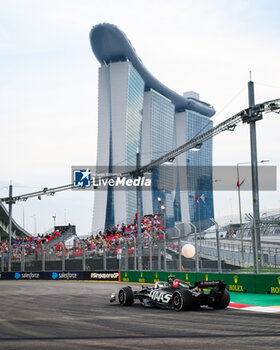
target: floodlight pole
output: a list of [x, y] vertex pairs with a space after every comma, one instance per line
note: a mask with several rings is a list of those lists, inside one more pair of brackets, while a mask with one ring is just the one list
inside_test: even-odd
[[200, 209], [201, 211], [200, 204], [200, 193], [199, 182], [198, 185], [197, 190], [198, 196], [197, 194], [198, 200], [198, 222], [199, 226], [200, 242], [200, 250], [201, 248], [201, 235], [202, 231], [201, 224], [201, 213]]
[[[238, 190], [239, 208], [240, 227], [241, 239], [241, 247], [242, 259], [242, 263], [244, 263], [244, 236], [242, 220], [241, 200], [241, 186], [240, 179], [239, 166], [243, 164], [243, 165], [247, 164], [251, 164], [251, 162], [241, 162], [237, 163], [237, 184]], [[260, 160], [262, 161], [257, 161], [257, 165], [259, 163], [265, 163], [270, 161], [268, 160]]]
[[[140, 186], [136, 186], [137, 196], [137, 226], [138, 246], [138, 270], [141, 271], [142, 271], [143, 266], [142, 265], [142, 244], [141, 225], [141, 214], [140, 195]], [[141, 175], [138, 173], [138, 171], [140, 167], [140, 155], [139, 150], [137, 147], [136, 160], [136, 176], [137, 176]]]
[[242, 264], [244, 264], [244, 241], [243, 232], [242, 217], [241, 200], [240, 187], [241, 187], [240, 183], [239, 164], [241, 163], [237, 163], [237, 182], [238, 192], [239, 210], [240, 227], [241, 241], [241, 248], [242, 260]]
[[15, 200], [13, 200], [12, 193], [12, 187], [13, 189], [12, 183], [10, 183], [9, 188], [9, 199], [5, 202], [8, 204], [9, 208], [9, 222], [8, 231], [9, 235], [8, 254], [8, 272], [11, 272], [11, 261], [12, 251], [11, 247], [12, 231], [12, 204], [16, 203], [15, 202]]
[[[259, 200], [259, 194], [258, 177], [257, 152], [256, 129], [256, 121], [252, 117], [252, 121], [249, 121], [250, 127], [250, 133], [251, 155], [251, 163], [252, 185], [253, 207], [253, 214], [255, 227], [256, 237], [257, 263], [256, 269], [256, 273], [260, 273], [262, 268], [261, 263], [261, 251], [260, 228], [260, 223]], [[254, 84], [251, 78], [251, 71], [250, 74], [250, 80], [248, 83], [248, 87], [249, 107], [255, 106], [254, 91]]]

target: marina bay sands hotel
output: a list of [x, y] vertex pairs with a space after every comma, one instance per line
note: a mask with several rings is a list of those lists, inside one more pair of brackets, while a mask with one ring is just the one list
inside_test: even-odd
[[[114, 25], [105, 23], [94, 26], [90, 33], [90, 41], [93, 52], [100, 65], [99, 71], [97, 167], [101, 167], [104, 171], [110, 173], [113, 166], [136, 167], [136, 153], [139, 148], [141, 165], [145, 165], [184, 143], [203, 132], [214, 127], [211, 118], [215, 113], [213, 107], [206, 103], [199, 100], [199, 95], [192, 91], [186, 92], [181, 96], [164, 85], [147, 70], [124, 33]], [[201, 223], [202, 230], [210, 226], [209, 218], [214, 217], [212, 181], [212, 140], [210, 139], [201, 145], [200, 149], [189, 151], [179, 156], [171, 163], [165, 164], [153, 170], [151, 175], [152, 183], [152, 191], [141, 191], [141, 207], [143, 215], [155, 214], [161, 212], [160, 205], [164, 205], [163, 209], [166, 216], [167, 226], [172, 227], [175, 221]], [[136, 191], [122, 191], [109, 187], [104, 190], [95, 192], [92, 231], [101, 230], [108, 226], [115, 224], [128, 223], [134, 219], [136, 211]], [[167, 167], [174, 167], [181, 170], [177, 173], [176, 185], [173, 190], [166, 189], [164, 185], [168, 178], [164, 169]]]

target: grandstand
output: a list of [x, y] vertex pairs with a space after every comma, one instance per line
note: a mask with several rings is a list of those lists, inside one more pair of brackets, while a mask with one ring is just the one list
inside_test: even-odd
[[[9, 235], [8, 231], [9, 221], [9, 215], [8, 211], [1, 201], [0, 202], [0, 242], [3, 241], [8, 240]], [[29, 233], [24, 229], [13, 219], [12, 220], [12, 238], [16, 239], [18, 238], [27, 237], [31, 237], [31, 234]]]

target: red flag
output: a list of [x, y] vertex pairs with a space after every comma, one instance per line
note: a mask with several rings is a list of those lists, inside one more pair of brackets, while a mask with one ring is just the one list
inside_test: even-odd
[[198, 204], [199, 202], [199, 194], [197, 194], [196, 201]]
[[237, 183], [237, 187], [241, 187], [242, 185], [245, 181], [245, 179], [244, 178], [241, 182], [240, 184], [238, 179]]

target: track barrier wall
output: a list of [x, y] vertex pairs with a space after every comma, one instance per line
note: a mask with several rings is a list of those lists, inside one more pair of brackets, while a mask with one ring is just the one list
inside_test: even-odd
[[266, 294], [276, 294], [280, 295], [280, 275], [274, 274], [252, 274], [214, 273], [173, 272], [155, 271], [119, 271], [115, 270], [109, 271], [66, 271], [12, 272], [4, 272], [0, 273], [0, 280], [74, 280], [110, 281], [117, 281], [129, 283], [154, 283], [158, 281], [166, 281], [170, 275], [174, 275], [177, 278], [183, 280], [192, 284], [197, 281], [224, 280], [230, 292]]
[[82, 280], [105, 281], [120, 281], [120, 271], [112, 271], [67, 271], [37, 272], [4, 272], [0, 273], [0, 280], [42, 280]]
[[183, 280], [192, 284], [197, 281], [224, 280], [227, 285], [228, 290], [231, 292], [247, 293], [270, 294], [280, 294], [280, 275], [274, 274], [258, 274], [260, 275], [252, 274], [212, 273], [173, 272], [153, 271], [120, 271], [120, 280], [123, 282], [154, 283], [158, 281], [167, 281], [169, 275], [175, 275], [179, 279]]

